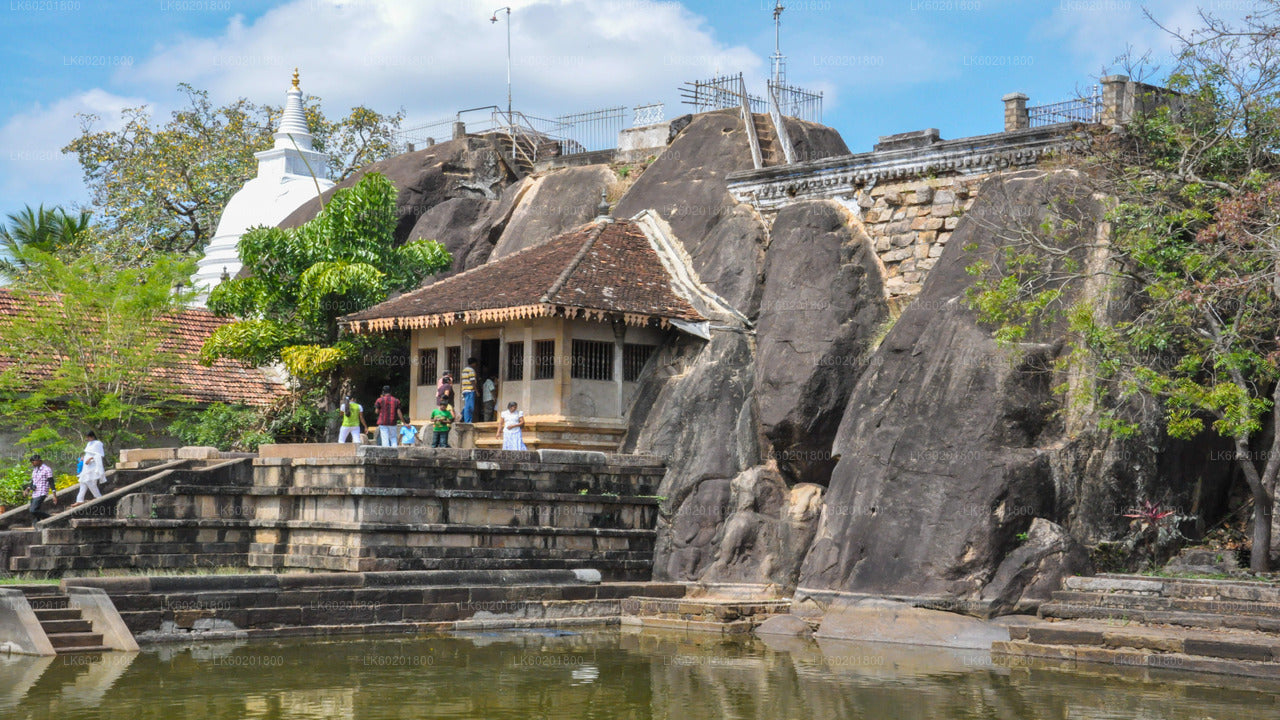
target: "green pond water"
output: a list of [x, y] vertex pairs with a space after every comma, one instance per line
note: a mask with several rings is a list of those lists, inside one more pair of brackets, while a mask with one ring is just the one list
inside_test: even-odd
[[139, 653], [47, 658], [0, 656], [0, 718], [76, 720], [92, 718], [160, 720], [485, 718], [628, 719], [662, 718], [825, 719], [1060, 719], [1261, 720], [1280, 717], [1280, 685], [1217, 676], [1106, 666], [1081, 666], [1074, 670], [992, 657], [984, 652], [902, 646], [783, 640], [726, 641], [714, 636], [612, 632], [517, 631], [500, 633], [365, 640], [220, 643], [151, 647]]

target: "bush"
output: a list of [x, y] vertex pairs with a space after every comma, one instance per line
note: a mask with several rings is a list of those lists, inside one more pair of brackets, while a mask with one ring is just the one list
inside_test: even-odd
[[[31, 470], [29, 463], [17, 463], [0, 472], [0, 504], [9, 509], [25, 504], [29, 499], [24, 490], [30, 482]], [[63, 473], [55, 476], [55, 489], [60, 490], [78, 483], [78, 479], [75, 475]]]
[[273, 441], [270, 435], [257, 430], [262, 421], [262, 412], [254, 408], [216, 403], [202, 411], [193, 413], [179, 419], [170, 425], [170, 430], [187, 445], [212, 446], [224, 451], [235, 450], [256, 451], [258, 445]]

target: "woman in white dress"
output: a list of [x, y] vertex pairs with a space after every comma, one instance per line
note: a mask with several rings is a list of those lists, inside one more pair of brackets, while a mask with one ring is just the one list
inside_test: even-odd
[[79, 489], [76, 502], [72, 507], [85, 503], [87, 493], [91, 492], [95, 499], [101, 497], [101, 493], [98, 487], [98, 483], [105, 478], [105, 450], [102, 442], [98, 440], [95, 433], [91, 431], [86, 435], [87, 441], [83, 456], [83, 467], [78, 476], [79, 484]]
[[524, 423], [523, 412], [517, 410], [517, 402], [510, 402], [506, 410], [500, 413], [499, 434], [503, 442], [502, 449], [523, 451], [527, 450], [522, 438], [522, 430]]

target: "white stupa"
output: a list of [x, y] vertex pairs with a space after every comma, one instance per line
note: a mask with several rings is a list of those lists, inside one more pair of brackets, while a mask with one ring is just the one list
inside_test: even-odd
[[226, 277], [234, 277], [243, 267], [238, 252], [239, 239], [250, 228], [262, 225], [276, 226], [301, 205], [335, 184], [327, 177], [327, 155], [313, 150], [312, 137], [307, 131], [297, 70], [295, 68], [292, 85], [287, 92], [279, 129], [274, 135], [274, 146], [270, 149], [255, 153], [258, 163], [258, 176], [247, 182], [230, 200], [223, 212], [213, 238], [206, 248], [204, 257], [200, 260], [193, 283], [200, 291], [200, 304], [204, 302], [208, 292]]

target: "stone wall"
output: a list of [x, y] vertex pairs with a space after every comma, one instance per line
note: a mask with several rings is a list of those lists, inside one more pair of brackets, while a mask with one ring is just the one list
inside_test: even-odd
[[858, 192], [857, 201], [867, 233], [873, 241], [875, 252], [883, 266], [886, 293], [892, 302], [911, 298], [919, 293], [926, 274], [936, 263], [964, 212], [972, 206], [977, 188], [988, 175], [916, 180], [878, 185]]

